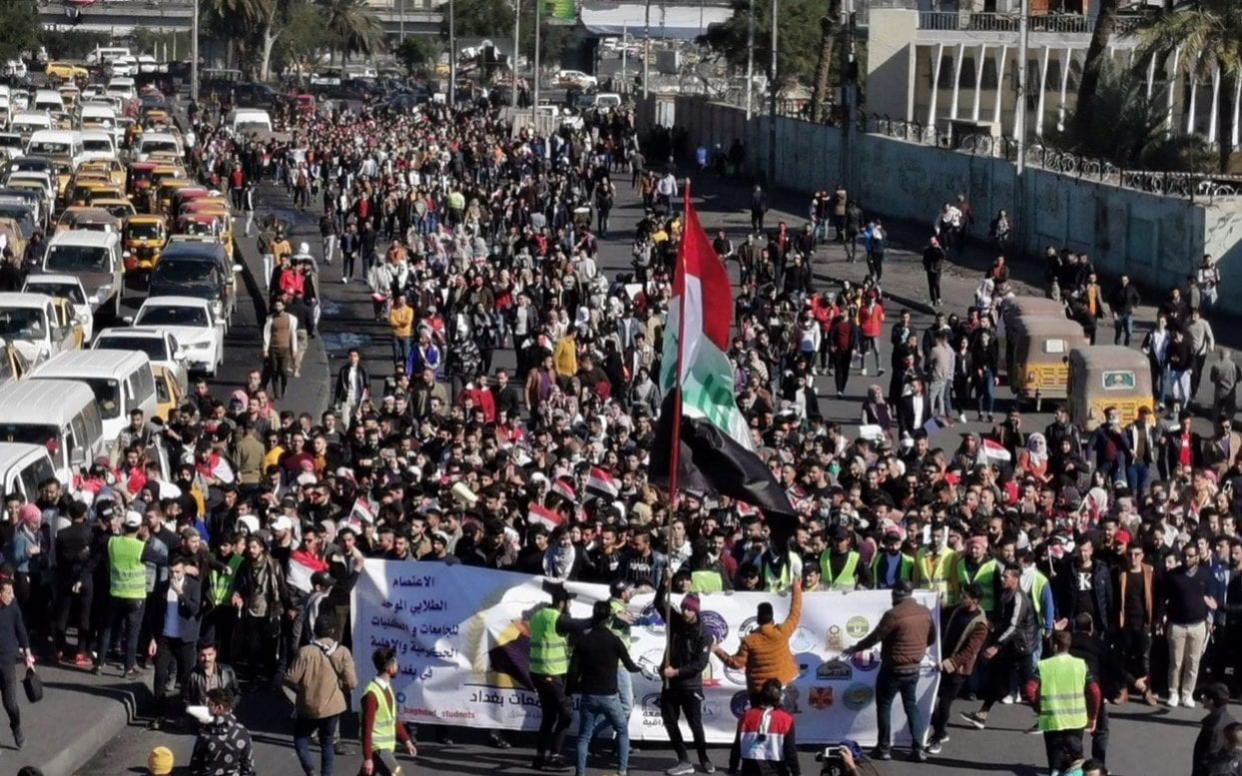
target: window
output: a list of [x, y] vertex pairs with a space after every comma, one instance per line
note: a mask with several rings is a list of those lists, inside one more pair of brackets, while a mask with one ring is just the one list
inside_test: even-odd
[[72, 273], [77, 272], [110, 272], [111, 268], [109, 260], [110, 252], [104, 247], [68, 245], [55, 245], [50, 248], [49, 253], [45, 261], [45, 268], [49, 271]]
[[160, 306], [146, 308], [139, 317], [137, 323], [146, 326], [183, 326], [206, 327], [210, 326], [205, 308], [189, 307], [168, 307]]
[[26, 492], [28, 500], [38, 494], [40, 485], [45, 481], [55, 478], [55, 473], [50, 462], [47, 458], [39, 457], [19, 473], [22, 485]]
[[1136, 385], [1136, 376], [1134, 372], [1129, 370], [1110, 370], [1104, 372], [1102, 376], [1102, 385], [1105, 390], [1133, 390]]

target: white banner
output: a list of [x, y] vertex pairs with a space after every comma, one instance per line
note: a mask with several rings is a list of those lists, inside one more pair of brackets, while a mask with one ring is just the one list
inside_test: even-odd
[[[543, 577], [431, 562], [368, 560], [353, 593], [354, 641], [361, 691], [374, 673], [370, 657], [375, 646], [388, 645], [396, 649], [401, 672], [393, 684], [400, 718], [410, 722], [533, 731], [539, 727], [539, 699], [529, 688], [529, 618], [551, 599], [542, 589]], [[799, 743], [820, 743], [852, 739], [867, 747], [876, 743], [875, 687], [879, 664], [879, 647], [842, 661], [840, 651], [864, 638], [890, 606], [891, 594], [885, 590], [848, 593], [822, 592], [804, 594], [800, 625], [789, 643], [802, 672], [787, 696], [797, 722]], [[770, 600], [779, 624], [788, 614], [790, 596], [764, 593], [723, 593], [702, 596], [701, 618], [711, 634], [731, 653], [737, 650], [740, 637], [754, 629], [757, 604]], [[732, 743], [738, 717], [748, 704], [743, 672], [726, 668], [713, 656], [704, 675], [704, 724], [709, 742]], [[635, 597], [630, 606], [637, 618], [630, 654], [637, 663], [658, 669], [665, 649], [665, 625], [649, 594]], [[660, 685], [635, 674], [630, 733], [635, 740], [667, 740], [659, 709]], [[929, 719], [938, 683], [939, 639], [922, 660], [917, 698], [925, 720]], [[569, 612], [576, 617], [589, 617], [592, 602], [608, 598], [606, 585], [568, 583], [567, 588], [577, 594]], [[893, 730], [898, 739], [909, 740], [900, 698], [892, 706]], [[916, 598], [931, 609], [934, 622], [940, 621], [936, 597], [931, 591], [917, 591]]]

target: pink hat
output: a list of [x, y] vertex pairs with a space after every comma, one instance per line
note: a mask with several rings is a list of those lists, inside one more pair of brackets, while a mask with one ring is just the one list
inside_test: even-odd
[[37, 523], [41, 521], [42, 517], [42, 512], [36, 505], [28, 503], [22, 506], [19, 512], [19, 517], [22, 522]]

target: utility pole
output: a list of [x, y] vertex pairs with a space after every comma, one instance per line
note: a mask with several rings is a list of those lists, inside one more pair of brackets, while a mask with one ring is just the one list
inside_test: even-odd
[[515, 13], [514, 26], [514, 39], [512, 49], [511, 76], [512, 76], [512, 91], [511, 102], [512, 108], [516, 111], [518, 104], [518, 67], [520, 47], [520, 0], [514, 0], [514, 9]]
[[644, 38], [643, 71], [643, 98], [646, 99], [649, 93], [650, 55], [651, 57], [650, 38], [650, 20], [651, 0], [646, 0], [645, 5]]
[[454, 0], [449, 0], [449, 24], [450, 46], [450, 71], [449, 94], [448, 104], [451, 110], [455, 106], [456, 98], [456, 78], [457, 66], [456, 62], [457, 52], [455, 33], [455, 5]]
[[851, 149], [850, 144], [857, 88], [855, 38], [856, 17], [855, 8], [855, 0], [845, 0], [843, 10], [846, 15], [846, 39], [842, 48], [841, 124], [842, 132], [841, 179], [848, 192], [852, 190], [850, 170]]
[[1022, 0], [1019, 24], [1019, 45], [1017, 75], [1017, 90], [1015, 110], [1014, 130], [1017, 146], [1017, 173], [1020, 181], [1025, 169], [1026, 102], [1027, 92], [1027, 61], [1029, 49], [1029, 26], [1030, 0]]
[[745, 92], [746, 96], [746, 118], [749, 122], [752, 117], [752, 105], [754, 57], [755, 34], [756, 18], [755, 0], [749, 0], [749, 11], [747, 53], [746, 82]]
[[535, 134], [539, 134], [537, 121], [539, 100], [541, 58], [540, 54], [541, 40], [541, 19], [544, 0], [535, 0], [535, 27], [534, 46], [535, 46], [532, 76], [533, 82], [532, 116], [531, 123]]
[[770, 192], [775, 183], [776, 159], [776, 127], [778, 83], [778, 38], [779, 0], [772, 0], [771, 29], [771, 54], [769, 84], [768, 167], [767, 185]]
[[399, 23], [400, 27], [399, 32], [399, 41], [404, 42], [406, 35], [405, 28], [406, 14], [405, 16], [406, 6], [406, 0], [398, 0], [399, 4]]
[[190, 96], [192, 101], [197, 103], [199, 96], [199, 74], [198, 70], [199, 58], [199, 0], [194, 0], [192, 12], [191, 53]]
[[622, 81], [621, 93], [626, 93], [629, 91], [628, 80], [627, 57], [628, 53], [628, 21], [623, 21], [621, 77]]

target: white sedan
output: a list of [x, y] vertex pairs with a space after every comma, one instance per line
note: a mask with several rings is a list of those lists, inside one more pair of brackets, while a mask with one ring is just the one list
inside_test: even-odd
[[224, 323], [214, 315], [209, 300], [194, 297], [174, 296], [148, 297], [142, 305], [133, 321], [136, 326], [156, 327], [173, 335], [184, 356], [186, 367], [191, 370], [203, 372], [210, 377], [216, 374], [224, 359]]

